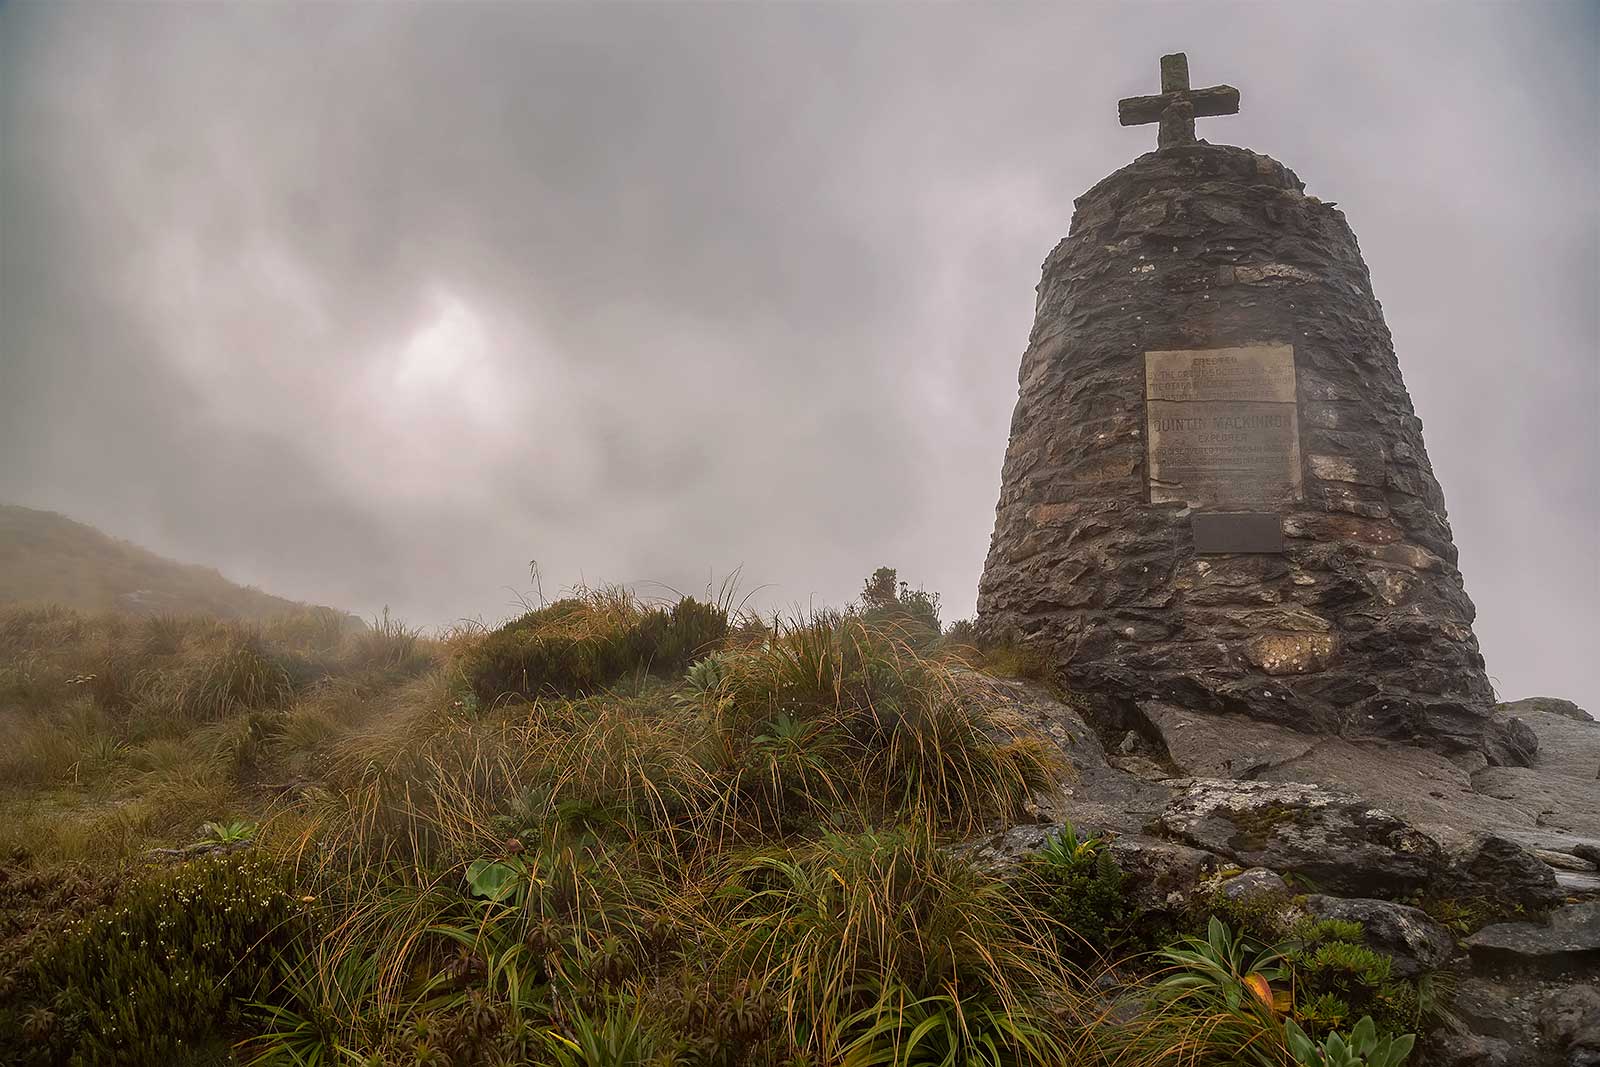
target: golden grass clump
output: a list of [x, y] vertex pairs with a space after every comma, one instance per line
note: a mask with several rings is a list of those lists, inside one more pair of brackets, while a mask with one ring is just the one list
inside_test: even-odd
[[[957, 1031], [983, 1027], [978, 1017], [997, 1013], [1039, 1038], [1037, 1052], [1054, 1045], [1049, 1032], [1058, 1028], [1053, 1011], [1074, 1002], [1077, 975], [1056, 956], [1049, 926], [1023, 906], [1009, 886], [943, 849], [925, 825], [829, 836], [793, 849], [732, 858], [714, 901], [717, 914], [707, 925], [720, 933], [716, 968], [770, 995], [793, 1034], [804, 1035], [803, 1048], [824, 1060], [899, 1035], [883, 1033], [881, 1013], [887, 1002], [946, 998]], [[1041, 1062], [1018, 1042], [1019, 1062]]]
[[460, 657], [462, 673], [478, 698], [486, 704], [505, 697], [574, 696], [601, 691], [628, 674], [674, 675], [695, 659], [717, 648], [729, 633], [728, 604], [706, 604], [688, 596], [671, 605], [645, 603], [620, 587], [585, 590], [526, 614], [466, 644]]

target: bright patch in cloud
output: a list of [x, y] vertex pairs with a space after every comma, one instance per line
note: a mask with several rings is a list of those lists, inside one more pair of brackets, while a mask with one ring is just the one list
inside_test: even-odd
[[430, 314], [404, 344], [397, 357], [392, 380], [399, 400], [466, 408], [487, 407], [492, 398], [488, 339], [483, 320], [468, 304], [450, 292], [440, 290], [433, 295]]

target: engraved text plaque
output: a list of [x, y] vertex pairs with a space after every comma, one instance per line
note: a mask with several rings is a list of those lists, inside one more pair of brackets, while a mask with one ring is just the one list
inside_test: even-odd
[[1302, 496], [1293, 347], [1288, 345], [1254, 345], [1224, 349], [1145, 352], [1149, 500], [1153, 503], [1182, 502], [1199, 509], [1233, 511], [1276, 511]]

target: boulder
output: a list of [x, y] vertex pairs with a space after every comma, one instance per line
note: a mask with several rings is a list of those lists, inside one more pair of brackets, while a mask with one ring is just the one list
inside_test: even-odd
[[1049, 837], [1058, 827], [1046, 824], [1021, 824], [1002, 830], [959, 847], [956, 851], [965, 856], [979, 867], [1002, 875], [1019, 867], [1026, 858], [1044, 845]]
[[1538, 753], [1539, 739], [1532, 727], [1518, 716], [1498, 715], [1487, 724], [1484, 740], [1484, 753], [1490, 766], [1505, 766], [1526, 767], [1532, 764]]
[[1182, 907], [1199, 883], [1223, 865], [1215, 854], [1174, 842], [1141, 835], [1118, 837], [1111, 844], [1111, 854], [1127, 877], [1127, 890], [1138, 905], [1149, 908]]
[[[1185, 906], [1197, 886], [1224, 865], [1219, 856], [1178, 843], [1139, 834], [1113, 836], [1108, 847], [1112, 857], [1125, 876], [1124, 893], [1140, 907], [1152, 910], [1173, 910]], [[1004, 876], [1016, 870], [1062, 828], [1059, 824], [1017, 824], [960, 846], [957, 851], [985, 870]]]
[[1197, 848], [1226, 856], [1247, 867], [1265, 867], [1281, 873], [1299, 875], [1332, 892], [1357, 896], [1398, 896], [1424, 887], [1446, 868], [1446, 856], [1438, 842], [1393, 815], [1345, 791], [1300, 783], [1195, 779], [1174, 783], [1183, 788], [1154, 821], [1159, 833]]
[[1460, 896], [1479, 896], [1534, 909], [1542, 909], [1559, 903], [1566, 898], [1554, 870], [1517, 841], [1493, 833], [1479, 836], [1472, 846], [1456, 855], [1445, 889]]
[[1220, 891], [1227, 899], [1235, 901], [1249, 901], [1267, 898], [1289, 898], [1288, 884], [1276, 872], [1263, 868], [1253, 868], [1223, 881], [1220, 886]]
[[1367, 898], [1346, 899], [1318, 894], [1305, 897], [1302, 903], [1305, 912], [1317, 918], [1358, 922], [1362, 924], [1365, 940], [1369, 946], [1391, 957], [1393, 973], [1401, 977], [1411, 977], [1443, 967], [1454, 953], [1454, 942], [1450, 934], [1419, 909], [1390, 901]]
[[1557, 908], [1551, 912], [1547, 923], [1515, 922], [1495, 924], [1484, 928], [1467, 939], [1466, 944], [1474, 959], [1492, 963], [1511, 964], [1556, 971], [1579, 968], [1593, 969], [1600, 965], [1600, 902], [1588, 902]]

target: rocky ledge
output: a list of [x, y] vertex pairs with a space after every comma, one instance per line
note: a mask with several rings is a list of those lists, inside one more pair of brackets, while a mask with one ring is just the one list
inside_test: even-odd
[[[1447, 1067], [1600, 1067], [1600, 724], [1568, 702], [1539, 697], [1500, 706], [1484, 753], [1449, 756], [1406, 745], [1302, 734], [1270, 723], [1189, 710], [1175, 705], [1058, 697], [1039, 685], [973, 676], [972, 683], [1061, 746], [1076, 771], [1069, 783], [1033, 798], [1033, 820], [973, 844], [974, 854], [995, 865], [1011, 864], [1041, 845], [1061, 823], [1117, 835], [1112, 850], [1144, 906], [1178, 908], [1197, 890], [1215, 891], [1222, 873], [1244, 871], [1220, 885], [1226, 894], [1276, 893], [1313, 916], [1360, 921], [1371, 947], [1390, 955], [1397, 975], [1444, 971], [1455, 987], [1454, 1026], [1428, 1035], [1417, 1063]], [[1419, 902], [1451, 918], [1450, 929], [1413, 904]]]

